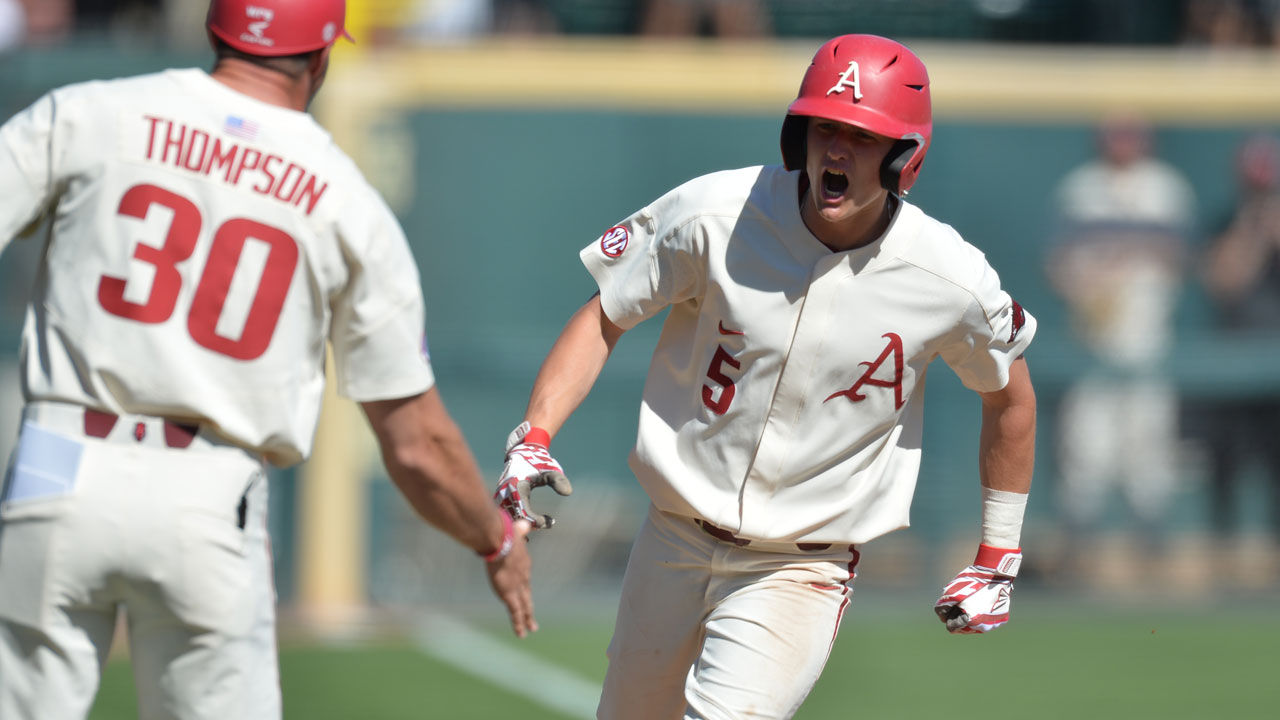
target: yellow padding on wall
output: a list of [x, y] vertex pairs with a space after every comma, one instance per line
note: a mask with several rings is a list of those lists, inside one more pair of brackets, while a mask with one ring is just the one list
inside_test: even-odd
[[[794, 96], [817, 41], [734, 43], [713, 41], [665, 41], [641, 38], [555, 38], [551, 39], [489, 39], [466, 44], [376, 50], [332, 69], [343, 103], [360, 102], [389, 106], [498, 107], [780, 113]], [[1120, 105], [1141, 110], [1160, 123], [1253, 122], [1280, 118], [1280, 54], [1265, 52], [1200, 52], [1187, 49], [1100, 49], [916, 43], [913, 47], [930, 67], [936, 118], [974, 120], [1063, 121], [1089, 120]]]

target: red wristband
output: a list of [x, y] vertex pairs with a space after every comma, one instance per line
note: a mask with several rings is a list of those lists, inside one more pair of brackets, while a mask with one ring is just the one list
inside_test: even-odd
[[979, 549], [975, 558], [974, 565], [979, 567], [988, 568], [999, 574], [1011, 577], [1016, 576], [1020, 567], [1022, 556], [1020, 548], [1013, 549], [999, 548], [980, 543]]
[[499, 510], [503, 523], [503, 537], [498, 548], [488, 553], [477, 551], [478, 555], [482, 556], [486, 563], [491, 563], [506, 557], [510, 552], [514, 543], [514, 533], [513, 520], [507, 512]]
[[550, 434], [545, 430], [538, 427], [530, 427], [522, 439], [522, 443], [538, 445], [544, 448], [549, 448], [550, 440]]

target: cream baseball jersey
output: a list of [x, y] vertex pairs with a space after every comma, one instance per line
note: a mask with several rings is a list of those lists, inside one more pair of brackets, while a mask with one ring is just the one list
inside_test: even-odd
[[714, 173], [683, 184], [609, 230], [580, 254], [600, 288], [603, 311], [624, 330], [670, 306], [645, 383], [636, 445], [629, 464], [659, 510], [703, 519], [747, 539], [858, 544], [906, 525], [920, 463], [925, 375], [931, 360], [940, 356], [968, 388], [982, 392], [1001, 390], [1008, 381], [1009, 366], [1032, 341], [1036, 321], [1009, 297], [982, 253], [948, 227], [902, 201], [886, 234], [865, 247], [834, 254], [811, 235], [801, 219], [797, 198], [800, 173], [769, 166]]
[[223, 86], [199, 69], [184, 69], [119, 80], [72, 85], [46, 95], [0, 128], [0, 245], [47, 218], [46, 246], [23, 336], [24, 393], [28, 401], [53, 399], [121, 413], [143, 413], [202, 422], [233, 441], [285, 465], [308, 456], [323, 392], [326, 337], [332, 342], [338, 391], [356, 401], [407, 397], [430, 388], [434, 378], [424, 350], [424, 311], [416, 264], [393, 213], [311, 116], [258, 101]]

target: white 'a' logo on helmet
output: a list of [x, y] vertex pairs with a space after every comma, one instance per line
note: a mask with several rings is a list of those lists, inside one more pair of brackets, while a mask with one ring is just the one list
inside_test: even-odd
[[859, 67], [857, 61], [850, 61], [849, 66], [840, 76], [835, 85], [827, 91], [826, 95], [843, 93], [846, 87], [853, 88], [853, 96], [855, 100], [862, 99], [863, 95], [860, 90]]

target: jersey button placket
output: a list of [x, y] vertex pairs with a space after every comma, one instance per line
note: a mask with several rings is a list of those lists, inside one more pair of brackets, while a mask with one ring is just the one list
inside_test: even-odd
[[844, 271], [831, 272], [845, 262], [840, 255], [829, 255], [815, 263], [808, 279], [808, 287], [803, 303], [797, 307], [793, 333], [779, 376], [761, 438], [743, 495], [743, 530], [750, 528], [750, 534], [766, 533], [772, 523], [769, 505], [778, 489], [789, 482], [787, 462], [795, 450], [795, 430], [806, 404], [806, 396], [829, 323], [835, 286], [844, 279]]

